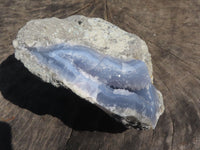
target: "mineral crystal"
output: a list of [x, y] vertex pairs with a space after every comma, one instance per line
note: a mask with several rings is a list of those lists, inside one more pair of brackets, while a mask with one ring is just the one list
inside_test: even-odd
[[[147, 128], [155, 128], [160, 115], [162, 114], [164, 109], [162, 97], [159, 91], [156, 90], [152, 83], [152, 70], [148, 51], [145, 50], [146, 46], [141, 39], [135, 35], [130, 34], [107, 22], [96, 18], [88, 18], [81, 16], [72, 16], [62, 21], [56, 18], [40, 20], [35, 20], [30, 22], [19, 31], [17, 38], [13, 43], [16, 50], [15, 53], [15, 57], [23, 62], [26, 67], [33, 73], [40, 77], [45, 81], [57, 86], [62, 86], [70, 89], [75, 93], [86, 100], [96, 105], [128, 127], [133, 126], [139, 126]], [[122, 40], [120, 47], [112, 47], [106, 40], [102, 42], [103, 38], [107, 36], [107, 39], [115, 39], [115, 34], [123, 33], [124, 38]], [[82, 26], [75, 28], [73, 23], [81, 20]], [[131, 58], [127, 54], [132, 53], [127, 51], [127, 45], [131, 48], [134, 54], [131, 54]], [[55, 28], [57, 22], [62, 24], [62, 28]], [[133, 39], [137, 46], [130, 46]], [[143, 56], [139, 51], [141, 50], [146, 52]], [[92, 40], [94, 34], [97, 36], [96, 40]], [[70, 30], [66, 31], [64, 26], [67, 26]], [[99, 35], [91, 32], [99, 32]], [[51, 30], [49, 30], [49, 26], [51, 26]], [[104, 35], [100, 32], [104, 31]], [[64, 30], [62, 32], [57, 30]], [[45, 40], [41, 38], [46, 37]]]

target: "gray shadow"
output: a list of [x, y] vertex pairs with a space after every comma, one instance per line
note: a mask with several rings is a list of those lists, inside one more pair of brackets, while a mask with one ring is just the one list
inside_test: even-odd
[[126, 129], [122, 124], [118, 122], [96, 106], [82, 99], [78, 96], [69, 90], [62, 88], [57, 88], [49, 84], [42, 81], [36, 76], [30, 73], [24, 66], [21, 62], [15, 59], [14, 55], [10, 55], [0, 66], [0, 90], [5, 98], [11, 102], [23, 108], [25, 108], [39, 115], [49, 114], [58, 118], [63, 121], [66, 125], [76, 130], [99, 131], [104, 132], [117, 133], [125, 131]]
[[12, 150], [11, 140], [12, 138], [11, 132], [11, 128], [9, 124], [4, 122], [1, 122], [0, 120], [0, 149], [3, 150]]

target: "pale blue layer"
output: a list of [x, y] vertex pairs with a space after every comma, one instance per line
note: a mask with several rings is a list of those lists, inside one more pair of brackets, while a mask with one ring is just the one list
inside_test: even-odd
[[[81, 46], [70, 46], [65, 44], [61, 44], [46, 48], [30, 48], [30, 51], [38, 58], [39, 62], [54, 70], [58, 75], [62, 78], [73, 84], [81, 83], [80, 88], [85, 91], [90, 95], [94, 94], [96, 87], [99, 91], [96, 98], [99, 104], [106, 108], [107, 107], [116, 107], [124, 109], [127, 108], [134, 110], [138, 113], [149, 118], [152, 122], [153, 127], [157, 123], [156, 113], [158, 110], [158, 98], [154, 87], [151, 82], [146, 64], [142, 61], [138, 60], [126, 61], [103, 55], [89, 48]], [[116, 94], [113, 89], [124, 89], [129, 90], [130, 94], [126, 94], [120, 93]], [[97, 79], [97, 81], [93, 78], [89, 78], [82, 72], [84, 72]]]

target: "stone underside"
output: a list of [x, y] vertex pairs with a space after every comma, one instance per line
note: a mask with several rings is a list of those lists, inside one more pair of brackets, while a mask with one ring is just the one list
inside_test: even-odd
[[52, 84], [57, 87], [62, 86], [66, 88], [69, 88], [75, 93], [86, 100], [98, 106], [106, 112], [120, 121], [127, 127], [136, 126], [147, 128], [155, 128], [155, 127], [160, 116], [164, 110], [163, 100], [160, 92], [156, 90], [152, 83], [152, 69], [151, 58], [146, 45], [145, 42], [135, 35], [124, 31], [110, 23], [98, 18], [87, 18], [83, 16], [72, 16], [65, 19], [52, 18], [35, 20], [28, 22], [19, 32], [16, 39], [12, 42], [15, 48], [15, 57], [23, 62], [25, 66], [34, 74], [38, 76], [44, 81]]

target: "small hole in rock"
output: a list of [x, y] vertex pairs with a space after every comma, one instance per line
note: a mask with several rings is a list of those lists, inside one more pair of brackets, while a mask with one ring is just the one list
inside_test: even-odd
[[78, 24], [81, 25], [82, 23], [82, 21], [78, 21]]

